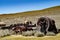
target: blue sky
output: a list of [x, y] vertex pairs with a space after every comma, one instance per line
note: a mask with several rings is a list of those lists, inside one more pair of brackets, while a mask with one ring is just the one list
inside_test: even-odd
[[11, 13], [22, 12], [35, 10], [39, 10], [51, 7], [60, 5], [60, 0], [0, 0], [0, 14], [6, 14]]

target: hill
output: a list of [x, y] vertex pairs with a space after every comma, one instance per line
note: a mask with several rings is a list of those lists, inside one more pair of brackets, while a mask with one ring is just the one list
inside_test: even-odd
[[50, 14], [48, 13], [53, 14], [57, 14], [54, 12], [59, 12], [60, 8], [60, 6], [56, 6], [54, 7], [48, 8], [41, 10], [30, 11], [17, 13], [5, 14], [0, 15], [0, 17], [3, 16], [34, 16], [44, 14]]
[[30, 20], [34, 23], [36, 23], [39, 17], [43, 16], [47, 16], [52, 18], [55, 19], [57, 27], [58, 26], [60, 26], [60, 22], [59, 24], [60, 20], [60, 6], [54, 6], [56, 7], [52, 7], [41, 10], [30, 11], [24, 12], [14, 13], [8, 14], [4, 14], [0, 15], [0, 21], [2, 21], [6, 23], [8, 25], [16, 23], [24, 22], [26, 20]]

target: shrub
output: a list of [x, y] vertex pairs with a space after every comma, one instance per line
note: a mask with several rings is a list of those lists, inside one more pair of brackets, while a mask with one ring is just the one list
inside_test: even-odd
[[2, 31], [5, 33], [3, 34], [10, 35], [10, 33], [8, 29]]
[[32, 31], [26, 31], [21, 33], [23, 34], [21, 35], [26, 36], [33, 36], [34, 34], [34, 32]]
[[9, 30], [10, 35], [16, 34], [15, 33], [15, 32], [11, 30]]
[[50, 36], [55, 36], [56, 34], [52, 32], [47, 32], [47, 34], [45, 35]]
[[3, 31], [4, 30], [0, 30], [0, 37], [4, 36]]
[[35, 33], [34, 36], [40, 37], [44, 36], [44, 33], [38, 31], [38, 32]]
[[0, 30], [0, 37], [3, 37], [11, 35], [12, 31], [11, 32], [7, 29], [3, 30]]

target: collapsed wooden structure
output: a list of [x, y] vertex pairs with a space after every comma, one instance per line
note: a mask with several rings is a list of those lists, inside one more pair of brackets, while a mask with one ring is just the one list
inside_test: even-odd
[[[56, 31], [57, 34], [57, 29], [55, 24], [55, 21], [50, 18], [47, 17], [42, 17], [38, 19], [37, 24], [32, 24], [31, 20], [30, 22], [26, 22], [26, 23], [12, 24], [10, 26], [6, 26], [6, 24], [4, 22], [0, 22], [0, 27], [1, 27], [1, 29], [9, 29], [9, 30], [12, 30], [16, 32], [28, 31], [27, 30], [37, 30], [37, 31], [41, 31], [44, 32], [44, 33], [47, 32], [49, 29], [53, 29], [50, 31], [55, 32]], [[2, 28], [1, 26], [3, 26]], [[37, 28], [39, 28], [37, 29]], [[38, 26], [37, 26], [38, 25]], [[45, 28], [46, 27], [46, 28]], [[48, 29], [48, 30], [47, 29]], [[54, 29], [54, 30], [53, 30]], [[56, 29], [56, 30], [55, 30]]]

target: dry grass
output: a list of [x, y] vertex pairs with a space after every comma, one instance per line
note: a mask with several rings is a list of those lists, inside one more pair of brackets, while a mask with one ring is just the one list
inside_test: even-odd
[[17, 37], [13, 36], [9, 36], [2, 38], [0, 38], [0, 40], [60, 40], [60, 34], [55, 35], [57, 36], [50, 36], [38, 37], [25, 37], [21, 36], [23, 37], [19, 36], [15, 36]]

